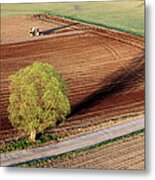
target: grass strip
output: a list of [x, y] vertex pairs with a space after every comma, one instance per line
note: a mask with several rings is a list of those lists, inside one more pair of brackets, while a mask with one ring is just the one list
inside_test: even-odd
[[[57, 141], [63, 137], [63, 138], [69, 135], [66, 135], [68, 134], [61, 136], [63, 135], [55, 135], [57, 134], [53, 135], [53, 133], [51, 136], [50, 132], [47, 131], [47, 133], [39, 137], [36, 141], [37, 142], [30, 142], [27, 137], [21, 138], [7, 142], [3, 145], [0, 146], [0, 153], [9, 152], [18, 150], [22, 150], [26, 148], [34, 148], [51, 141]], [[121, 119], [129, 118], [134, 117], [141, 114], [142, 113], [136, 113], [138, 114], [134, 114], [121, 116]], [[113, 118], [109, 121], [117, 122], [118, 118]]]
[[141, 130], [140, 130], [136, 132], [131, 133], [124, 136], [119, 137], [114, 139], [102, 142], [92, 146], [81, 149], [74, 151], [73, 151], [63, 154], [56, 156], [41, 159], [37, 160], [33, 160], [26, 163], [22, 163], [16, 166], [19, 167], [36, 167], [50, 163], [52, 160], [61, 159], [68, 158], [74, 156], [79, 153], [82, 152], [96, 148], [100, 147], [100, 146], [115, 142], [126, 138], [132, 137], [132, 136], [140, 134], [145, 132], [145, 130], [143, 129]]
[[[59, 135], [53, 134], [51, 136], [50, 132], [47, 131], [47, 133], [39, 137], [36, 141], [37, 142], [30, 142], [28, 139], [28, 137], [20, 138], [17, 140], [12, 140], [8, 142], [6, 142], [6, 144], [0, 146], [0, 153], [9, 152], [13, 151], [26, 149], [29, 148], [34, 148], [44, 144], [51, 141], [57, 141], [61, 139], [63, 136], [63, 138], [69, 135], [66, 135], [68, 134], [62, 136], [62, 135], [57, 134]], [[129, 118], [134, 117], [138, 115], [141, 115], [141, 111], [140, 113], [133, 114], [121, 116], [121, 119]], [[110, 121], [116, 122], [120, 119], [118, 118], [114, 118], [110, 119]]]
[[52, 15], [65, 18], [72, 20], [75, 20], [81, 22], [98, 26], [105, 28], [106, 28], [119, 31], [122, 32], [128, 33], [136, 36], [143, 37], [144, 37], [144, 34], [140, 32], [136, 32], [131, 30], [127, 30], [119, 27], [113, 26], [108, 25], [99, 23], [92, 21], [85, 20], [80, 18], [68, 16], [61, 14], [57, 14], [59, 13], [52, 12], [48, 10], [40, 10], [40, 13], [49, 14], [47, 15]]
[[21, 150], [32, 147], [35, 147], [41, 144], [43, 144], [50, 141], [56, 141], [60, 138], [61, 138], [60, 136], [56, 135], [49, 135], [47, 136], [42, 136], [37, 140], [34, 142], [30, 142], [26, 136], [26, 138], [22, 138], [16, 141], [17, 140], [13, 140], [8, 143], [7, 142], [4, 146], [0, 147], [0, 153], [8, 152], [17, 150]]

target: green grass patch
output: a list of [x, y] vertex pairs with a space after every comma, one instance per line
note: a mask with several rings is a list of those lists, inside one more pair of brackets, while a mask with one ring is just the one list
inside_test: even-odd
[[[64, 132], [62, 136], [62, 133], [61, 135], [57, 134], [51, 134], [53, 135], [47, 134], [49, 135], [45, 134], [43, 135], [38, 138], [37, 138], [36, 142], [30, 142], [26, 136], [26, 138], [22, 138], [18, 140], [13, 140], [8, 142], [3, 146], [0, 147], [0, 153], [13, 151], [20, 150], [27, 148], [33, 147], [33, 148], [37, 147], [41, 144], [42, 144], [52, 141], [57, 141], [61, 139], [63, 137], [63, 138], [68, 136], [68, 135], [66, 132], [64, 135]], [[142, 114], [141, 112], [139, 113], [129, 115], [125, 115], [121, 116], [121, 120], [122, 119], [131, 118], [131, 117], [135, 117]], [[120, 119], [120, 118], [112, 118], [111, 121], [116, 122]]]
[[16, 140], [11, 141], [5, 144], [4, 146], [0, 147], [0, 153], [8, 152], [17, 150], [21, 150], [26, 149], [31, 147], [35, 147], [39, 145], [43, 144], [50, 141], [57, 141], [60, 137], [61, 136], [54, 135], [51, 135], [47, 136], [42, 136], [37, 140], [35, 142], [31, 142], [27, 139], [29, 138], [22, 138], [16, 141]]
[[91, 21], [89, 21], [82, 19], [74, 17], [64, 15], [58, 14], [48, 11], [44, 11], [41, 13], [50, 14], [48, 15], [53, 15], [61, 17], [66, 18], [73, 20], [79, 21], [85, 23], [95, 25], [106, 28], [115, 30], [119, 31], [124, 32], [138, 36], [143, 37], [144, 35], [143, 33], [135, 30], [131, 30], [119, 27], [113, 26], [108, 25], [95, 22]]
[[48, 158], [37, 160], [32, 161], [18, 165], [16, 166], [21, 167], [36, 167], [40, 166], [44, 164], [44, 165], [50, 163], [55, 160], [58, 159], [70, 158], [81, 152], [87, 151], [92, 149], [97, 148], [104, 145], [111, 143], [127, 138], [143, 133], [144, 133], [144, 129], [143, 129], [141, 130], [140, 130], [136, 132], [131, 133], [127, 135], [119, 137], [119, 138], [114, 139], [102, 142], [92, 146], [82, 149], [77, 150], [75, 151], [69, 152], [65, 154], [60, 155], [49, 158]]
[[126, 32], [141, 36], [144, 36], [144, 1], [142, 0], [136, 1], [138, 0], [132, 0], [128, 1], [120, 2], [122, 1], [114, 2], [79, 2], [57, 3], [45, 3], [15, 4], [2, 4], [1, 9], [1, 13], [2, 17], [7, 16], [21, 15], [42, 13], [46, 13], [50, 14], [57, 15], [68, 18], [101, 26]]

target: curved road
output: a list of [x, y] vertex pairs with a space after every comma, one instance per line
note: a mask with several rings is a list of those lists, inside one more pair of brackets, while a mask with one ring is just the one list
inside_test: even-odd
[[129, 122], [128, 122], [113, 126], [108, 128], [102, 129], [98, 131], [84, 135], [73, 138], [63, 142], [59, 142], [59, 143], [55, 145], [51, 145], [30, 149], [26, 150], [14, 151], [16, 152], [2, 153], [1, 156], [1, 166], [13, 166], [22, 163], [38, 159], [46, 158], [63, 154], [69, 152], [84, 148], [89, 147], [102, 142], [105, 141], [117, 138], [131, 133], [134, 132], [144, 129], [144, 119], [140, 118]]

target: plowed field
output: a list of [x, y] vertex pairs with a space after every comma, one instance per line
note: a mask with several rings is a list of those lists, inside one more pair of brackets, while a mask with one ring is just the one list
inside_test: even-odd
[[52, 158], [47, 160], [47, 162], [41, 162], [41, 161], [37, 163], [27, 164], [27, 166], [40, 167], [44, 167], [65, 168], [77, 168], [98, 169], [113, 169], [134, 170], [143, 170], [144, 168], [144, 135], [145, 134], [141, 133], [130, 137], [126, 137], [120, 140], [118, 140], [112, 143], [102, 145], [93, 149], [91, 149], [79, 152], [67, 154], [57, 159]]
[[[9, 81], [8, 77], [12, 74], [36, 61], [46, 62], [57, 68], [63, 75], [68, 84], [69, 90], [69, 94], [68, 94], [72, 109], [72, 113], [69, 117], [68, 121], [57, 128], [52, 129], [51, 132], [62, 132], [70, 134], [75, 133], [84, 132], [90, 127], [94, 127], [94, 129], [101, 125], [105, 122], [115, 120], [125, 116], [132, 116], [144, 112], [144, 42], [143, 38], [119, 32], [75, 22], [76, 21], [67, 20], [54, 17], [41, 15], [42, 16], [33, 17], [33, 21], [44, 23], [44, 27], [47, 30], [52, 28], [59, 27], [65, 24], [65, 26], [69, 26], [69, 29], [61, 28], [59, 32], [50, 33], [46, 36], [39, 37], [38, 39], [31, 39], [23, 38], [24, 34], [20, 29], [19, 33], [19, 37], [18, 41], [10, 41], [9, 35], [12, 29], [12, 37], [16, 38], [17, 34], [14, 25], [3, 40], [3, 33], [2, 36], [3, 43], [1, 46], [1, 78], [0, 101], [1, 129], [1, 141], [4, 140], [11, 139], [16, 136], [18, 132], [12, 128], [8, 120], [8, 115], [7, 111], [9, 92]], [[18, 17], [18, 22], [23, 21], [22, 17]], [[28, 21], [31, 21], [31, 17], [26, 17]], [[91, 132], [93, 129], [89, 129]]]

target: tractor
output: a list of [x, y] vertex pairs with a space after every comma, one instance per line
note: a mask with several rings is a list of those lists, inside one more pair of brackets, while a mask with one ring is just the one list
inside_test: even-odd
[[39, 36], [40, 34], [39, 28], [35, 27], [33, 27], [29, 30], [29, 34], [31, 37], [35, 36]]

